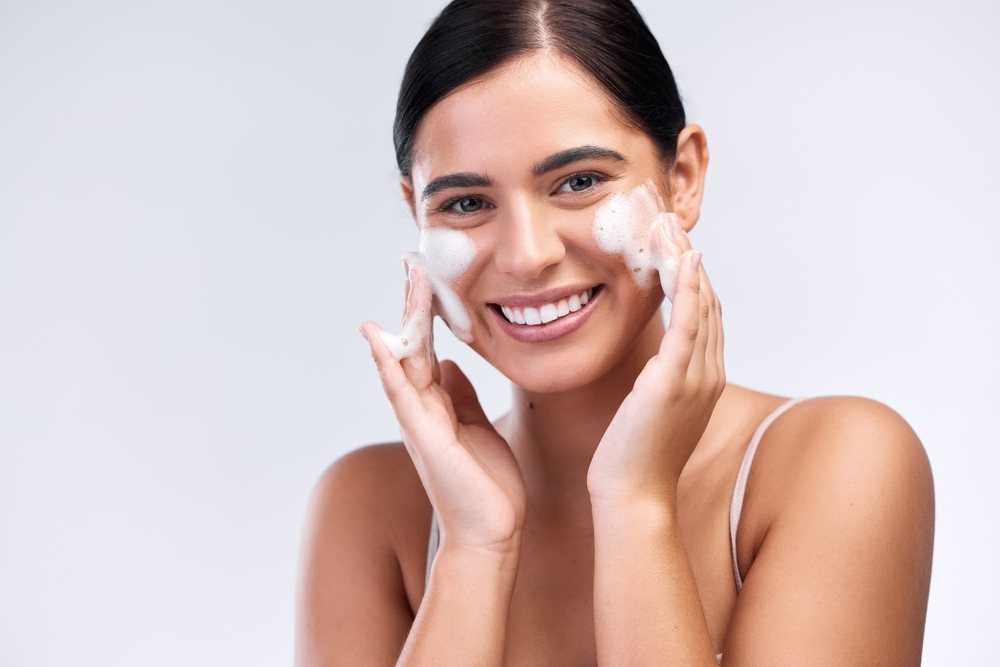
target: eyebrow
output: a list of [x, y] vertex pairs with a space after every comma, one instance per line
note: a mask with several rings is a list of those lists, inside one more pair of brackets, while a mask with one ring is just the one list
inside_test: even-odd
[[422, 193], [422, 200], [426, 200], [434, 194], [442, 190], [453, 188], [486, 187], [494, 186], [494, 182], [490, 177], [483, 175], [470, 172], [463, 173], [451, 174], [434, 179], [425, 187]]
[[589, 159], [595, 159], [628, 163], [628, 161], [624, 156], [614, 150], [597, 146], [586, 145], [565, 150], [547, 157], [533, 166], [532, 175], [536, 177], [561, 168], [578, 161]]
[[[591, 159], [628, 163], [627, 159], [617, 151], [599, 146], [586, 145], [565, 150], [549, 156], [532, 166], [532, 176], [537, 177], [579, 161]], [[426, 200], [439, 191], [452, 188], [491, 187], [495, 184], [493, 179], [488, 176], [471, 172], [465, 172], [442, 176], [429, 182], [422, 192], [421, 199]]]

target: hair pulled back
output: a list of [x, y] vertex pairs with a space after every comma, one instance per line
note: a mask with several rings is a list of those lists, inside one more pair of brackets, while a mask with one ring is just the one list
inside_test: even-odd
[[674, 160], [678, 134], [685, 125], [685, 115], [675, 80], [656, 40], [630, 0], [452, 0], [436, 18], [407, 62], [398, 100], [394, 128], [394, 141], [398, 167], [403, 175], [410, 175], [414, 140], [421, 119], [434, 104], [460, 86], [530, 52], [551, 49], [571, 59], [585, 71], [614, 99], [627, 122], [650, 136], [663, 159], [669, 163]]

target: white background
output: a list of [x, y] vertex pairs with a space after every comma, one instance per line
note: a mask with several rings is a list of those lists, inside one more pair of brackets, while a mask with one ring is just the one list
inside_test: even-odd
[[[402, 303], [400, 255], [416, 241], [397, 190], [390, 135], [396, 91], [407, 56], [440, 5], [440, 1], [244, 2], [221, 0], [63, 2], [0, 0], [0, 666], [288, 665], [292, 653], [294, 584], [299, 536], [310, 487], [326, 465], [348, 450], [398, 433], [356, 327], [367, 317], [394, 329]], [[734, 382], [784, 395], [858, 394], [883, 400], [910, 420], [929, 451], [936, 478], [939, 517], [924, 664], [996, 664], [998, 515], [998, 243], [1000, 163], [1000, 6], [987, 0], [939, 2], [709, 3], [643, 1], [641, 6], [674, 69], [690, 116], [707, 130], [713, 158], [702, 219], [694, 236], [726, 307], [728, 372]], [[508, 396], [503, 379], [444, 334], [439, 348], [469, 369], [492, 415], [502, 413]]]

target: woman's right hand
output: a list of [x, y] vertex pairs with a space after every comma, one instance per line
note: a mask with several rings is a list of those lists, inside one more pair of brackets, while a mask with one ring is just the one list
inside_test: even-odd
[[422, 266], [411, 266], [408, 275], [407, 300], [403, 323], [409, 339], [410, 356], [397, 360], [384, 341], [385, 332], [374, 322], [365, 322], [360, 329], [368, 342], [386, 394], [390, 401], [401, 430], [403, 441], [413, 461], [436, 514], [440, 528], [442, 549], [460, 547], [478, 549], [508, 555], [518, 552], [526, 505], [523, 479], [512, 450], [486, 417], [472, 385], [455, 363], [448, 361], [438, 364], [433, 348], [432, 333], [433, 316], [431, 283]]

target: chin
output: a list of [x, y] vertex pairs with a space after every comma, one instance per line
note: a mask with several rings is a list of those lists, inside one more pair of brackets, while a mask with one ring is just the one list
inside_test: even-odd
[[507, 363], [498, 363], [488, 359], [491, 363], [513, 383], [525, 391], [536, 393], [561, 393], [581, 388], [601, 378], [610, 369], [602, 369], [593, 364], [554, 364], [538, 363], [536, 358], [531, 364]]

